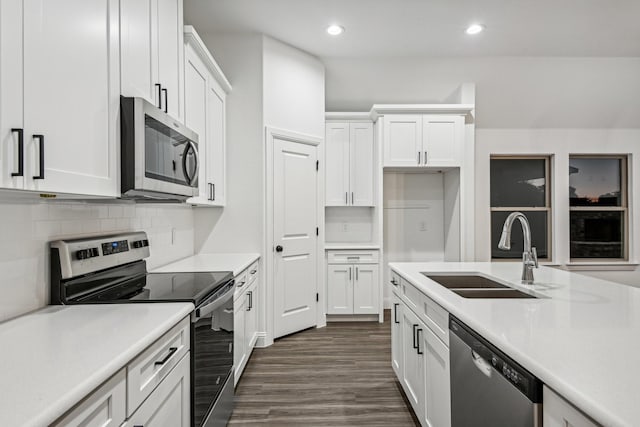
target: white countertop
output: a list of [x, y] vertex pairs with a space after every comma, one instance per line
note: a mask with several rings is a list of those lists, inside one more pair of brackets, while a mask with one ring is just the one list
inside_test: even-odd
[[[520, 284], [521, 263], [390, 263], [390, 267], [447, 310], [517, 361], [546, 384], [601, 424], [609, 426], [637, 426], [640, 421], [640, 315], [640, 289], [547, 267], [534, 270], [536, 284], [530, 287]], [[528, 289], [547, 298], [529, 299], [465, 299], [423, 276], [424, 271], [435, 273], [480, 273], [497, 279], [519, 289]]]
[[325, 243], [325, 250], [380, 250], [380, 244], [366, 243]]
[[212, 253], [210, 254], [197, 254], [169, 264], [155, 269], [151, 272], [158, 273], [195, 272], [222, 271], [232, 271], [235, 277], [261, 257], [259, 253]]
[[0, 324], [0, 340], [3, 344], [0, 353], [0, 385], [2, 392], [0, 403], [0, 426], [44, 426], [53, 422], [105, 381], [192, 311], [194, 307], [189, 303], [141, 303], [137, 304], [122, 304], [51, 306], [27, 315]]

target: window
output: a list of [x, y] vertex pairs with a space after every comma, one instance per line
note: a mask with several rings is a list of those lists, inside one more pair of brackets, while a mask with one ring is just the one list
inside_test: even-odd
[[539, 259], [544, 260], [549, 260], [551, 256], [549, 247], [550, 237], [550, 198], [549, 157], [492, 157], [490, 163], [491, 237], [491, 251], [492, 259], [521, 259], [524, 248], [522, 230], [518, 221], [513, 227], [511, 237], [511, 248], [508, 252], [497, 248], [505, 219], [511, 212], [520, 211], [526, 216], [530, 224], [532, 236], [532, 246], [536, 247]]
[[627, 184], [627, 156], [570, 156], [569, 161], [570, 232], [570, 258], [582, 260], [587, 259], [604, 259], [627, 260], [627, 255]]

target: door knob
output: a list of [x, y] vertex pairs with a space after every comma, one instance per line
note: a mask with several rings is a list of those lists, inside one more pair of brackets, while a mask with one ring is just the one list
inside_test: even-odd
[[283, 251], [283, 247], [281, 245], [277, 245], [275, 249], [277, 253], [278, 252], [282, 252]]

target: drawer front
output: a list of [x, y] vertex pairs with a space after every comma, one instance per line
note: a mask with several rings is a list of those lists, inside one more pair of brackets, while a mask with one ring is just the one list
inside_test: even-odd
[[401, 283], [401, 279], [399, 275], [393, 271], [391, 271], [390, 274], [390, 281], [389, 285], [391, 286], [392, 291], [398, 295], [400, 297], [402, 296]]
[[448, 319], [448, 312], [404, 279], [400, 278], [400, 287], [403, 301], [418, 315], [433, 332], [437, 336], [448, 346], [449, 342]]
[[378, 263], [379, 257], [379, 251], [375, 250], [366, 250], [362, 251], [356, 250], [341, 250], [339, 251], [328, 251], [328, 263], [333, 264], [346, 264], [369, 263]]
[[127, 415], [131, 416], [140, 405], [190, 349], [190, 318], [186, 317], [131, 362], [127, 367]]
[[256, 280], [259, 274], [259, 260], [257, 260], [246, 270], [247, 284], [249, 286], [251, 286]]
[[55, 427], [95, 426], [108, 427], [119, 427], [124, 421], [126, 417], [126, 370], [122, 369], [105, 383], [93, 392], [68, 413], [51, 425]]

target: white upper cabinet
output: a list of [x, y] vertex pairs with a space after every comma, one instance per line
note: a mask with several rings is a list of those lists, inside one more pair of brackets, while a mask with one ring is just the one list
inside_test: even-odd
[[349, 202], [349, 135], [350, 137], [349, 123], [326, 123], [325, 148], [326, 165], [325, 172], [326, 179], [325, 183], [326, 187], [325, 206], [347, 206]]
[[200, 159], [199, 180], [199, 195], [187, 201], [192, 204], [214, 206], [225, 206], [226, 200], [226, 95], [231, 90], [231, 86], [200, 38], [191, 26], [185, 26], [185, 55], [184, 64], [185, 86], [185, 124], [199, 135], [198, 146]]
[[183, 59], [184, 55], [183, 30], [183, 0], [140, 0], [140, 1], [123, 1], [120, 13], [121, 25], [121, 49], [120, 54], [121, 62], [122, 92], [123, 96], [141, 97], [154, 104], [181, 122], [184, 118], [184, 98]]
[[394, 114], [384, 116], [383, 120], [384, 148], [384, 167], [452, 167], [461, 166], [461, 157], [463, 143], [464, 117], [460, 115], [421, 115], [413, 114], [409, 115]]
[[0, 46], [0, 126], [2, 186], [6, 188], [24, 189], [49, 193], [65, 193], [113, 197], [118, 195], [119, 132], [118, 119], [120, 86], [118, 53], [119, 43], [118, 0], [65, 0], [54, 2], [43, 0], [3, 0], [1, 7]]
[[369, 122], [328, 122], [326, 126], [326, 133], [325, 138], [326, 144], [325, 153], [326, 157], [325, 206], [373, 206], [374, 156], [373, 124]]
[[418, 156], [421, 156], [422, 146], [422, 115], [389, 115], [384, 117], [383, 141], [384, 155], [384, 166], [418, 166], [422, 163]]

